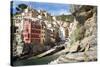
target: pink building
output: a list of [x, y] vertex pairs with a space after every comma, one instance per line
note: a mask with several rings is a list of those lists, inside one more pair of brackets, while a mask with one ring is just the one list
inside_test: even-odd
[[22, 32], [23, 38], [24, 43], [28, 43], [28, 44], [32, 42], [37, 43], [39, 43], [40, 44], [42, 40], [41, 39], [42, 31], [41, 33], [42, 29], [42, 27], [36, 20], [35, 22], [31, 20], [27, 19], [24, 19], [23, 30], [23, 34]]
[[31, 23], [29, 19], [24, 19], [23, 30], [22, 34], [23, 36], [23, 41], [26, 43], [31, 43]]

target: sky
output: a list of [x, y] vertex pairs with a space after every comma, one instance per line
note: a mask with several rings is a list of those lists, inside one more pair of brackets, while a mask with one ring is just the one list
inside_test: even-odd
[[65, 4], [53, 3], [37, 2], [32, 2], [28, 1], [30, 2], [26, 1], [13, 1], [13, 6], [12, 10], [13, 8], [13, 13], [17, 12], [16, 11], [16, 7], [20, 4], [22, 4], [22, 3], [27, 5], [34, 9], [39, 10], [45, 10], [52, 15], [57, 15], [55, 16], [65, 14], [66, 15], [70, 14], [70, 5], [69, 4]]

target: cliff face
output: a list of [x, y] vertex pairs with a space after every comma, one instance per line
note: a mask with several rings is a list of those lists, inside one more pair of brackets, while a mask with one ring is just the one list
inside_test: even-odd
[[90, 6], [84, 7], [85, 6], [81, 7], [81, 10], [77, 12], [79, 12], [80, 13], [75, 12], [79, 15], [75, 15], [75, 16], [74, 20], [72, 24], [74, 24], [69, 28], [72, 28], [72, 30], [68, 32], [72, 32], [69, 34], [70, 40], [71, 40], [70, 45], [74, 45], [75, 43], [79, 41], [79, 45], [83, 50], [83, 46], [85, 50], [86, 47], [87, 49], [87, 45], [92, 46], [90, 47], [97, 45], [97, 25], [96, 21], [97, 23], [96, 19], [97, 15], [96, 17], [96, 7], [88, 7]]
[[71, 24], [70, 22], [69, 31], [69, 40], [68, 44], [66, 44], [65, 52], [66, 52], [68, 53], [61, 56], [57, 59], [51, 62], [50, 64], [55, 64], [72, 62], [88, 61], [93, 61], [97, 60], [97, 10], [96, 12], [97, 8], [98, 7], [92, 6], [81, 6], [78, 11], [74, 12], [74, 20]]

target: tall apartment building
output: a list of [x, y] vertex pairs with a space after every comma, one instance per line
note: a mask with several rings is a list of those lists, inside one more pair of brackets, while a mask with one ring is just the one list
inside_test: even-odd
[[32, 43], [32, 42], [36, 44], [43, 44], [45, 41], [45, 32], [44, 34], [45, 31], [42, 24], [38, 21], [40, 20], [34, 21], [33, 21], [30, 19], [24, 19], [23, 30], [23, 34], [22, 32], [23, 37], [23, 41], [26, 43]]

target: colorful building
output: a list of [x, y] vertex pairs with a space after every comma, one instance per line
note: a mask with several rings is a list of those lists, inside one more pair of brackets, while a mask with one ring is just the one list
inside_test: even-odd
[[38, 21], [40, 20], [34, 21], [33, 21], [30, 19], [25, 19], [24, 21], [23, 28], [23, 32], [22, 33], [23, 37], [23, 41], [26, 43], [32, 43], [32, 42], [36, 44], [43, 44], [45, 39], [45, 32], [44, 34], [45, 31], [42, 26], [42, 24]]

